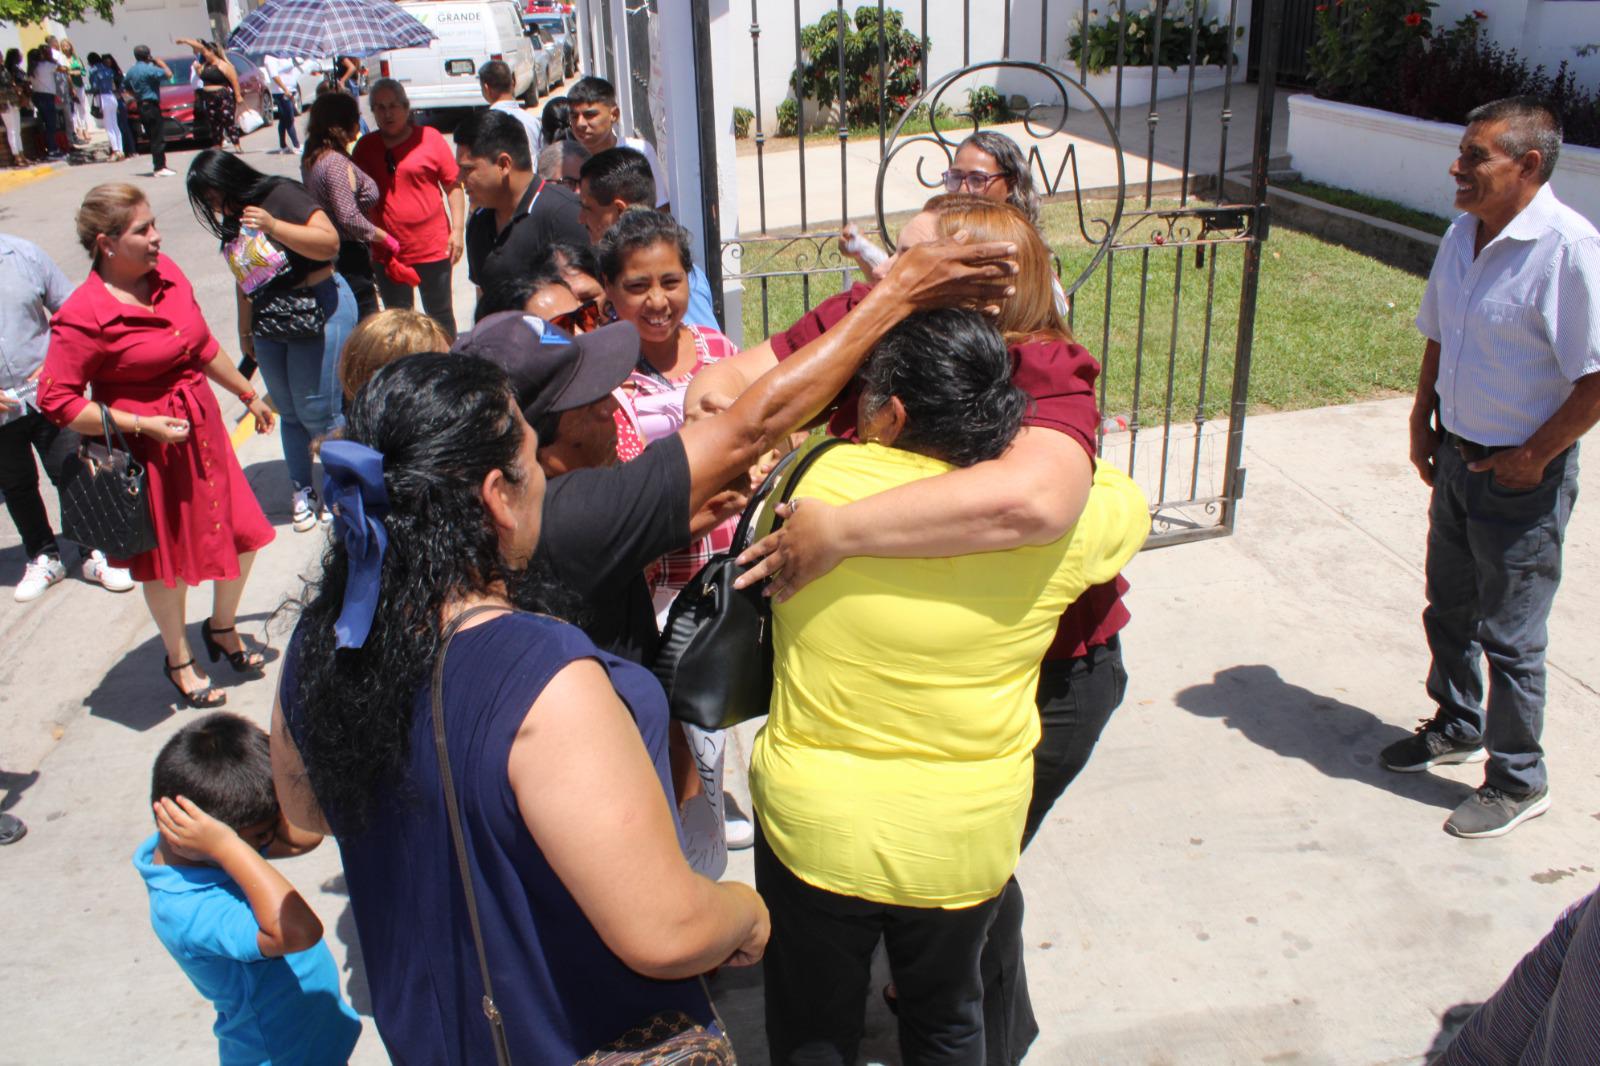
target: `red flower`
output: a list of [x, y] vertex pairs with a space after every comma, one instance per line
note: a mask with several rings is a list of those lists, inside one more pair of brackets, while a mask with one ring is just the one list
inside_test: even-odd
[[1484, 11], [1480, 9], [1473, 9], [1473, 17], [1481, 21], [1483, 20], [1487, 20], [1488, 14]]
[[1314, 10], [1318, 13], [1325, 13], [1328, 9], [1328, 5], [1324, 4], [1318, 4]]
[[1407, 27], [1416, 27], [1420, 25], [1422, 21], [1422, 14], [1415, 12], [1407, 14], [1404, 18], [1404, 22]]

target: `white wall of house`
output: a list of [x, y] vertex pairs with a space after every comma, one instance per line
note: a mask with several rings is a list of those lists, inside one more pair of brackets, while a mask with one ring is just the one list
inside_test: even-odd
[[1446, 26], [1481, 9], [1490, 16], [1484, 23], [1484, 32], [1504, 47], [1515, 50], [1533, 64], [1543, 64], [1551, 73], [1564, 60], [1574, 72], [1580, 84], [1592, 90], [1600, 88], [1600, 54], [1584, 57], [1577, 56], [1578, 49], [1587, 44], [1600, 44], [1600, 4], [1592, 0], [1442, 0], [1433, 15], [1434, 26]]
[[[930, 82], [966, 64], [1002, 58], [1044, 63], [1077, 76], [1067, 57], [1067, 38], [1086, 7], [1081, 0], [927, 0], [927, 35], [931, 41], [927, 68]], [[755, 111], [757, 78], [750, 26], [759, 24], [759, 88], [763, 130], [770, 136], [777, 130], [777, 105], [789, 95], [788, 82], [795, 68], [796, 0], [729, 0], [736, 32], [729, 35], [726, 53], [717, 54], [716, 70], [728, 73], [733, 104]], [[1038, 92], [1039, 78], [1004, 73], [988, 80], [1006, 94]], [[902, 12], [906, 29], [913, 34], [923, 32], [922, 0], [893, 0], [884, 6]], [[798, 0], [801, 25], [811, 25], [826, 12], [837, 10], [837, 0]], [[1204, 0], [1208, 15], [1226, 21], [1231, 0]], [[1251, 0], [1237, 0], [1239, 26], [1248, 26]], [[1089, 0], [1088, 9], [1106, 11], [1116, 0]], [[843, 5], [849, 18], [866, 0], [854, 0]], [[1247, 35], [1235, 47], [1242, 65], [1246, 57]], [[1010, 7], [1010, 37], [1005, 40], [1005, 5]], [[1130, 0], [1129, 9], [1138, 9], [1139, 0]]]
[[[139, 44], [147, 44], [156, 56], [180, 56], [188, 53], [188, 48], [173, 44], [177, 37], [214, 37], [211, 18], [205, 0], [121, 0], [114, 9], [115, 20], [109, 23], [98, 19], [51, 27], [71, 39], [80, 56], [92, 51], [113, 53], [125, 70], [132, 62], [132, 49]], [[234, 27], [257, 4], [239, 0], [227, 0], [227, 24]]]

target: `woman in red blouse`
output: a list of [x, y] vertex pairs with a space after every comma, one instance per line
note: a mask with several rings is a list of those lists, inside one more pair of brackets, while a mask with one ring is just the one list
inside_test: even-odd
[[274, 415], [226, 357], [205, 323], [187, 278], [162, 253], [152, 211], [143, 193], [130, 183], [98, 185], [86, 195], [76, 218], [78, 238], [92, 259], [92, 272], [57, 311], [38, 395], [40, 409], [51, 421], [94, 437], [102, 433], [102, 405], [148, 472], [150, 505], [158, 546], [129, 560], [115, 560], [140, 582], [165, 646], [165, 674], [190, 707], [216, 707], [226, 701], [196, 662], [186, 635], [186, 598], [189, 585], [214, 581], [213, 610], [201, 631], [211, 662], [225, 656], [235, 671], [259, 675], [265, 657], [244, 647], [233, 623], [255, 552], [275, 536], [243, 475], [231, 445], [229, 431], [207, 377], [246, 403], [260, 433], [271, 431]]

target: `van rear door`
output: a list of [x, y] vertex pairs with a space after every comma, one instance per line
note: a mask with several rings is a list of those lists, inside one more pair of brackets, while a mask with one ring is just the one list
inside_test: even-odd
[[471, 106], [474, 100], [481, 101], [477, 80], [478, 67], [490, 57], [488, 44], [495, 33], [492, 6], [481, 2], [452, 3], [447, 0], [425, 0], [400, 5], [435, 33], [435, 39], [428, 46], [388, 51], [382, 55], [388, 64], [388, 75], [405, 85], [414, 105], [421, 107], [446, 105]]

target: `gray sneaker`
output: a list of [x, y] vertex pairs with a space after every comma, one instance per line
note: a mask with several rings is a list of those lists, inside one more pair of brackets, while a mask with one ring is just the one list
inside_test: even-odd
[[1548, 787], [1523, 797], [1515, 797], [1493, 786], [1484, 785], [1459, 805], [1444, 824], [1445, 831], [1455, 836], [1468, 839], [1492, 838], [1504, 835], [1523, 822], [1543, 814], [1550, 808], [1551, 803]]

